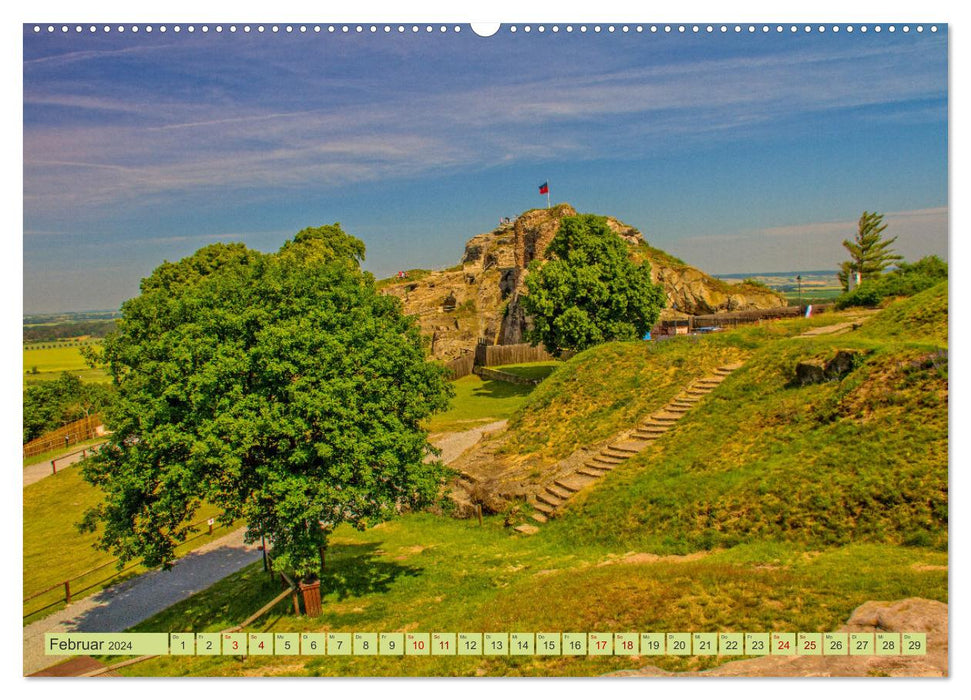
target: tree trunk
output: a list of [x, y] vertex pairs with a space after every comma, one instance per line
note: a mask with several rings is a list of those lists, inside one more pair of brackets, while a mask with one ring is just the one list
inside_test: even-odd
[[299, 585], [303, 598], [305, 615], [312, 617], [318, 617], [322, 615], [322, 610], [320, 590], [320, 580], [310, 582], [301, 582]]

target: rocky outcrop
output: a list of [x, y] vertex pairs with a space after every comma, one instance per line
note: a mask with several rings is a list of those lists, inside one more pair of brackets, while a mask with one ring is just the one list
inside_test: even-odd
[[798, 362], [795, 369], [796, 373], [795, 382], [799, 387], [831, 381], [838, 381], [855, 368], [867, 353], [863, 350], [853, 349], [842, 349], [837, 351], [834, 357], [828, 360], [814, 358]]
[[948, 673], [948, 605], [941, 602], [917, 597], [891, 602], [871, 601], [863, 604], [852, 613], [846, 624], [837, 631], [846, 632], [916, 632], [926, 634], [926, 654], [910, 656], [901, 655], [887, 656], [769, 656], [730, 662], [703, 672], [673, 673], [651, 665], [637, 669], [606, 674], [614, 676], [705, 676], [732, 677], [866, 677], [879, 676], [902, 677], [946, 677]]
[[695, 268], [685, 265], [672, 265], [648, 253], [646, 256], [652, 264], [652, 280], [662, 284], [668, 297], [669, 311], [687, 315], [696, 315], [757, 309], [772, 308], [786, 305], [785, 298], [765, 288], [743, 284], [730, 285], [720, 281]]
[[[406, 313], [417, 315], [423, 333], [431, 339], [433, 356], [448, 361], [472, 351], [478, 339], [501, 345], [521, 343], [529, 322], [520, 302], [529, 263], [543, 257], [563, 218], [578, 214], [569, 204], [561, 204], [549, 209], [531, 210], [490, 232], [476, 235], [467, 242], [460, 264], [447, 270], [433, 272], [419, 279], [396, 281], [385, 286], [385, 291], [402, 299]], [[632, 258], [650, 262], [653, 280], [663, 285], [668, 297], [668, 307], [661, 317], [785, 306], [784, 298], [767, 289], [748, 285], [728, 285], [647, 244], [637, 229], [611, 217], [606, 217], [608, 225], [630, 245]]]

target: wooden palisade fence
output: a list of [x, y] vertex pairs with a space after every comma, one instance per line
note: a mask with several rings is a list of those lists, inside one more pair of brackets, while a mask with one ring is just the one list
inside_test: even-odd
[[97, 414], [93, 414], [81, 419], [67, 424], [58, 429], [45, 434], [23, 445], [23, 456], [26, 458], [54, 450], [68, 447], [73, 444], [95, 437], [103, 433], [103, 427], [101, 417]]
[[480, 339], [475, 350], [475, 365], [489, 367], [510, 364], [551, 361], [556, 359], [540, 345], [535, 346], [525, 343], [506, 345], [489, 345]]
[[446, 367], [450, 370], [453, 380], [461, 378], [470, 375], [473, 371], [475, 355], [470, 352], [446, 363]]
[[[805, 315], [807, 306], [787, 306], [762, 309], [758, 309], [691, 316], [684, 318], [688, 323], [688, 328], [692, 330], [707, 327], [733, 327], [739, 325], [755, 323], [762, 321], [801, 317]], [[817, 315], [831, 309], [833, 305], [831, 303], [812, 305], [812, 315]]]
[[[552, 361], [557, 360], [541, 346], [533, 346], [527, 343], [506, 345], [490, 345], [480, 338], [473, 352], [469, 352], [446, 363], [446, 367], [451, 371], [453, 381], [476, 372], [476, 368], [483, 367], [493, 367], [502, 365]], [[574, 353], [565, 350], [559, 359], [564, 360], [569, 359]]]

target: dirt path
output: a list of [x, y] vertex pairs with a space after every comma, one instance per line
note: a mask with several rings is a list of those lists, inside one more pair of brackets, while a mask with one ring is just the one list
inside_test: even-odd
[[[61, 662], [65, 657], [43, 655], [44, 634], [48, 632], [113, 632], [122, 631], [203, 590], [260, 558], [261, 554], [256, 544], [243, 544], [244, 529], [241, 528], [207, 544], [179, 559], [169, 571], [151, 571], [77, 601], [58, 612], [25, 627], [23, 631], [25, 676]], [[432, 444], [443, 450], [441, 459], [448, 464], [480, 440], [485, 433], [505, 427], [507, 421], [498, 421], [469, 430], [456, 433], [445, 433], [430, 437]]]
[[443, 451], [440, 459], [447, 464], [453, 461], [470, 448], [479, 442], [486, 433], [497, 431], [506, 428], [507, 420], [501, 420], [477, 427], [466, 431], [450, 433], [444, 433], [430, 436], [430, 442]]
[[860, 325], [868, 318], [879, 310], [866, 310], [846, 319], [845, 321], [831, 325], [813, 328], [798, 335], [797, 338], [813, 337], [821, 335], [837, 335], [851, 330], [856, 326]]

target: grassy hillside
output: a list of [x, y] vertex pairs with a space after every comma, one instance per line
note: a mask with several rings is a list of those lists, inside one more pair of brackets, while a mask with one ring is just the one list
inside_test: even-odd
[[633, 425], [635, 421], [666, 403], [690, 382], [706, 375], [719, 366], [740, 360], [764, 344], [802, 332], [811, 327], [835, 323], [833, 317], [824, 316], [807, 319], [794, 319], [766, 325], [740, 328], [736, 331], [704, 337], [684, 336], [653, 343], [638, 342], [610, 343], [595, 347], [572, 358], [541, 383], [510, 419], [510, 427], [500, 454], [532, 456], [548, 461], [563, 458], [580, 447], [598, 443]]
[[[662, 404], [683, 382], [713, 366], [741, 356], [747, 362], [649, 449], [616, 469], [531, 538], [512, 534], [501, 516], [486, 517], [483, 524], [417, 512], [361, 533], [342, 526], [334, 535], [323, 580], [324, 615], [315, 619], [293, 616], [286, 601], [251, 628], [255, 631], [791, 631], [834, 630], [863, 602], [919, 596], [947, 602], [947, 416], [946, 291], [939, 290], [914, 304], [890, 307], [850, 334], [798, 338], [803, 329], [844, 321], [839, 314], [768, 324], [695, 339], [608, 345], [584, 353], [561, 366], [528, 397], [512, 418], [510, 436], [520, 450], [553, 455], [622, 428], [627, 418]], [[267, 657], [229, 657], [159, 658], [123, 670], [126, 675], [591, 675], [653, 663], [670, 670], [700, 669], [726, 661], [717, 657]], [[139, 631], [215, 630], [234, 625], [281, 590], [256, 564], [136, 627]], [[867, 353], [842, 380], [801, 387], [792, 382], [797, 361], [831, 358], [839, 348]]]
[[[934, 340], [946, 336], [946, 288], [890, 307], [856, 332], [835, 337], [793, 338], [766, 344], [704, 402], [651, 447], [606, 477], [598, 488], [582, 496], [553, 529], [560, 537], [679, 552], [770, 540], [786, 540], [816, 546], [863, 542], [928, 545], [944, 549], [947, 543], [947, 459], [948, 437], [946, 345], [937, 345]], [[854, 348], [870, 354], [841, 381], [801, 387], [793, 382], [797, 361], [832, 358], [838, 348]]]
[[660, 343], [609, 343], [577, 355], [541, 383], [511, 418], [508, 439], [501, 450], [502, 454], [535, 455], [553, 460], [567, 456], [577, 448], [606, 439], [655, 407], [664, 404], [691, 380], [703, 376], [719, 365], [739, 359], [743, 353], [742, 349], [727, 346], [711, 347], [692, 338], [680, 338]]
[[861, 335], [868, 337], [922, 340], [932, 343], [946, 346], [948, 339], [948, 286], [946, 281], [931, 288], [890, 305], [860, 331]]

